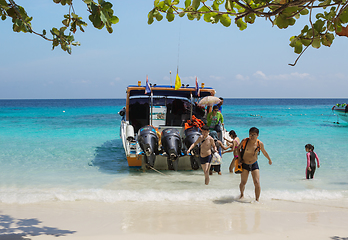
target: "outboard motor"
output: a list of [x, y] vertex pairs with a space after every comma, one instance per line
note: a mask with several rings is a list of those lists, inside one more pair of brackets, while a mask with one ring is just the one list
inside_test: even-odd
[[178, 165], [179, 157], [181, 153], [181, 146], [182, 144], [180, 134], [178, 130], [174, 128], [167, 128], [162, 131], [161, 142], [162, 142], [162, 146], [168, 157], [167, 156], [168, 169], [177, 171], [178, 169]]
[[154, 167], [156, 156], [157, 153], [158, 155], [158, 137], [156, 131], [154, 127], [148, 125], [143, 127], [139, 129], [138, 136], [138, 142], [142, 150], [144, 151], [145, 155], [145, 163], [151, 166], [152, 167]]
[[[185, 136], [184, 143], [187, 149], [194, 143], [196, 142], [196, 141], [202, 133], [201, 132], [200, 128], [196, 127], [192, 127], [185, 130]], [[192, 149], [190, 158], [191, 164], [192, 169], [196, 170], [199, 169], [200, 163], [200, 143], [199, 143]]]
[[118, 113], [122, 118], [122, 120], [125, 120], [126, 108], [127, 107], [123, 107]]

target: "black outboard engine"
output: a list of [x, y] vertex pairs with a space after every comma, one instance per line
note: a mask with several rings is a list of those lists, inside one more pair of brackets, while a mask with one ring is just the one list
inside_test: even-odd
[[156, 131], [154, 127], [148, 125], [143, 127], [139, 129], [138, 136], [138, 142], [142, 150], [144, 151], [145, 155], [145, 163], [151, 166], [152, 167], [154, 167], [156, 156], [157, 153], [158, 155], [158, 137]]
[[[185, 130], [185, 136], [184, 143], [187, 149], [189, 149], [192, 144], [196, 142], [196, 141], [199, 137], [202, 134], [200, 129], [197, 127], [193, 127]], [[196, 170], [199, 169], [200, 163], [200, 143], [199, 143], [191, 150], [191, 154], [192, 154], [190, 157], [191, 165], [192, 169]]]
[[178, 169], [178, 165], [179, 157], [181, 153], [181, 146], [182, 144], [180, 134], [178, 130], [174, 128], [167, 128], [162, 131], [161, 142], [162, 142], [162, 146], [168, 157], [167, 156], [168, 169], [177, 171]]

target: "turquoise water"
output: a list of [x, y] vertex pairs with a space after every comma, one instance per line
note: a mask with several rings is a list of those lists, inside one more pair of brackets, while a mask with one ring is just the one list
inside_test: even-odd
[[[125, 99], [96, 100], [0, 100], [0, 203], [30, 203], [48, 201], [69, 201], [88, 200], [106, 202], [131, 201], [211, 201], [227, 196], [238, 196], [239, 175], [227, 173], [232, 154], [224, 155], [221, 176], [213, 175], [209, 186], [204, 185], [203, 175], [201, 171], [164, 172], [165, 176], [152, 171], [145, 172], [129, 169], [126, 160], [119, 135], [120, 117], [117, 113], [125, 104]], [[248, 137], [248, 128], [255, 126], [260, 129], [260, 139], [274, 162], [270, 167], [266, 158], [261, 153], [259, 160], [262, 190], [261, 199], [310, 200], [330, 199], [348, 201], [348, 177], [347, 173], [348, 153], [348, 124], [341, 121], [337, 125], [337, 118], [330, 109], [334, 104], [348, 101], [343, 99], [224, 99], [223, 113], [227, 130], [234, 129], [240, 138]], [[313, 144], [320, 159], [321, 168], [317, 169], [314, 180], [305, 180], [305, 169], [306, 163], [304, 145], [308, 143]], [[253, 182], [250, 178], [246, 188], [247, 197], [253, 198], [254, 194]]]

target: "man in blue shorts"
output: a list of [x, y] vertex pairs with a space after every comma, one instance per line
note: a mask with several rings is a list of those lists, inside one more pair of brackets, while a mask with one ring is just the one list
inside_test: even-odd
[[[241, 159], [243, 171], [242, 170], [241, 176], [240, 191], [241, 193], [240, 198], [244, 197], [245, 186], [248, 180], [249, 172], [251, 172], [253, 179], [255, 190], [256, 201], [259, 201], [260, 193], [261, 193], [260, 178], [259, 167], [257, 162], [259, 153], [261, 150], [263, 154], [269, 161], [269, 165], [271, 165], [272, 161], [264, 147], [264, 144], [258, 139], [259, 131], [256, 127], [252, 127], [249, 131], [249, 137], [242, 140], [238, 147], [237, 152], [239, 159]], [[241, 150], [243, 150], [244, 154], [241, 154]]]
[[202, 130], [202, 134], [196, 141], [196, 142], [191, 145], [187, 151], [188, 155], [194, 147], [198, 144], [201, 143], [200, 148], [200, 158], [202, 170], [204, 171], [205, 179], [205, 184], [208, 185], [209, 183], [209, 173], [211, 162], [212, 157], [212, 153], [211, 149], [213, 148], [216, 152], [217, 150], [214, 140], [209, 134], [209, 128], [206, 124], [200, 129]]

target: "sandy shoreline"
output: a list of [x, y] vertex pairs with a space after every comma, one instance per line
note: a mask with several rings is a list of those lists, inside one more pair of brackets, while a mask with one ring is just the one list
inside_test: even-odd
[[74, 202], [63, 202], [28, 204], [24, 205], [14, 204], [0, 204], [0, 240], [41, 239], [90, 239], [135, 239], [143, 238], [152, 239], [209, 239], [217, 237], [224, 239], [250, 239], [255, 237], [263, 239], [333, 239], [342, 240], [348, 238], [348, 206], [346, 202], [318, 201], [313, 203], [275, 200], [260, 203], [240, 202], [228, 198], [209, 202], [128, 202], [106, 203], [84, 201]]

